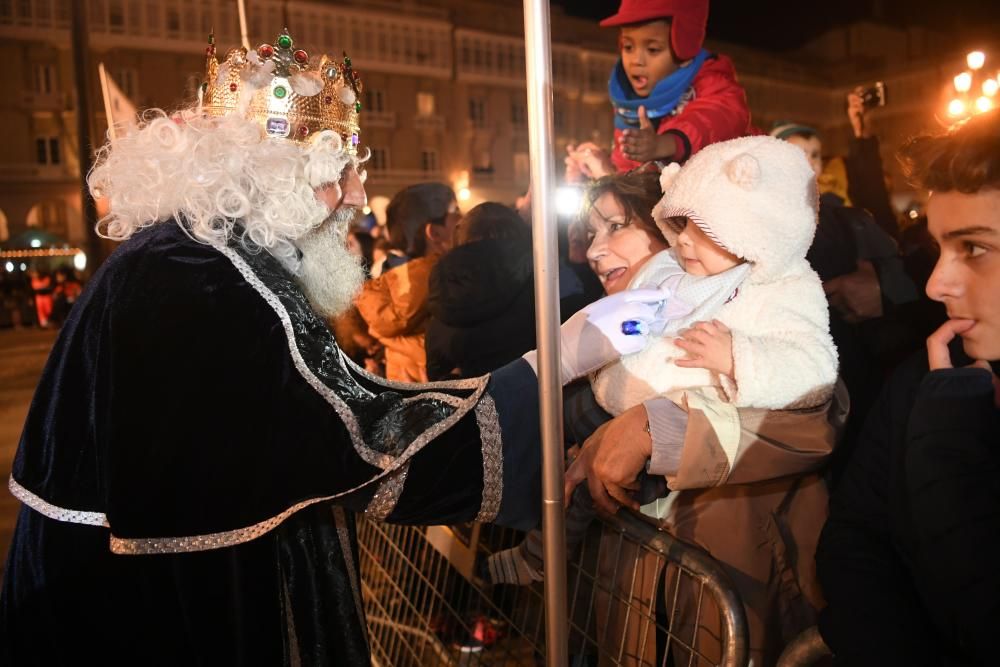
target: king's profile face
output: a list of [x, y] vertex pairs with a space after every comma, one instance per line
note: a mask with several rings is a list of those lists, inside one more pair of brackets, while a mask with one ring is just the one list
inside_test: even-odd
[[367, 197], [361, 177], [356, 167], [352, 164], [348, 164], [344, 169], [338, 182], [325, 184], [315, 189], [316, 197], [332, 212], [346, 206], [358, 209], [363, 208], [367, 202]]

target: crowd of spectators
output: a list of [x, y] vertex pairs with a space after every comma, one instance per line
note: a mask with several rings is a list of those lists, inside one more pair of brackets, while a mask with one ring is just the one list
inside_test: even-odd
[[[819, 416], [771, 411], [769, 421], [740, 408], [739, 422], [759, 425], [761, 432], [741, 445], [749, 449], [790, 438], [793, 462], [775, 465], [780, 475], [731, 468], [725, 480], [700, 480], [689, 493], [693, 508], [705, 500], [696, 489], [720, 486], [721, 497], [775, 493], [775, 476], [791, 481], [800, 497], [819, 483], [833, 494], [833, 514], [819, 551], [820, 579], [813, 561], [818, 532], [826, 520], [826, 490], [805, 514], [787, 515], [787, 503], [774, 505], [774, 516], [808, 527], [812, 545], [798, 553], [782, 551], [785, 587], [791, 579], [810, 604], [776, 629], [762, 619], [764, 639], [752, 638], [752, 649], [769, 665], [789, 640], [822, 617], [822, 633], [843, 664], [875, 664], [864, 650], [876, 629], [875, 607], [898, 626], [885, 645], [912, 640], [910, 657], [931, 650], [929, 664], [945, 654], [961, 662], [985, 649], [957, 623], [972, 612], [957, 610], [956, 589], [937, 578], [919, 578], [934, 569], [932, 553], [961, 557], [941, 527], [925, 526], [914, 518], [918, 504], [924, 517], [948, 514], [947, 509], [913, 493], [937, 494], [941, 501], [967, 502], [955, 484], [970, 463], [948, 448], [953, 444], [934, 436], [935, 410], [948, 409], [952, 424], [964, 410], [964, 393], [976, 394], [981, 371], [955, 372], [922, 393], [915, 393], [927, 371], [927, 338], [946, 322], [947, 295], [927, 284], [935, 265], [941, 234], [929, 231], [926, 217], [903, 227], [889, 204], [878, 143], [855, 92], [848, 98], [848, 112], [855, 134], [845, 160], [847, 179], [831, 179], [822, 159], [813, 159], [819, 198], [816, 232], [806, 257], [822, 282], [828, 301], [830, 331], [839, 353], [839, 374], [846, 388]], [[391, 378], [418, 382], [471, 377], [486, 373], [535, 348], [535, 328], [531, 231], [519, 207], [489, 201], [462, 213], [450, 188], [437, 182], [407, 187], [393, 199], [380, 237], [355, 229], [347, 240], [372, 275], [357, 303], [357, 310], [333, 324], [345, 349], [360, 365]], [[562, 319], [604, 293], [592, 233], [580, 219], [561, 221], [560, 268]], [[566, 446], [599, 452], [608, 441], [629, 439], [628, 414], [612, 419], [584, 388], [567, 387]], [[784, 122], [770, 133], [817, 156], [823, 154], [820, 133], [800, 123]], [[687, 532], [680, 516], [663, 524], [726, 562], [726, 549], [745, 550], [736, 525], [725, 550], [697, 531]], [[606, 160], [588, 146], [571, 148], [570, 157], [590, 161], [585, 168], [570, 164], [568, 177], [601, 176]], [[975, 433], [969, 445], [983, 476], [995, 468], [995, 456]], [[679, 443], [704, 447], [715, 436], [687, 422]], [[952, 518], [941, 523], [970, 538], [993, 538]], [[903, 458], [920, 456], [913, 469], [924, 477], [898, 481]], [[984, 406], [969, 428], [989, 430], [997, 415]], [[974, 570], [954, 585], [979, 585], [986, 574]], [[692, 488], [670, 475], [660, 493]], [[968, 496], [990, 503], [993, 481]], [[907, 451], [906, 438], [925, 432], [919, 452]], [[766, 597], [779, 594], [764, 583], [747, 594]], [[610, 511], [632, 502], [615, 497], [609, 484]], [[955, 365], [973, 362], [955, 350]], [[704, 418], [689, 404], [687, 420]], [[804, 452], [826, 437], [829, 447]], [[859, 615], [862, 600], [876, 606]], [[985, 600], [975, 610], [989, 617]], [[982, 178], [976, 189], [996, 187]], [[985, 160], [1000, 161], [996, 148]], [[914, 404], [928, 424], [916, 420]]]

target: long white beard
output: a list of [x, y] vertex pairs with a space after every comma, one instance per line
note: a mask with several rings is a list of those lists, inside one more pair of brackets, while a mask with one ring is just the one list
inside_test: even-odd
[[333, 212], [320, 226], [295, 241], [296, 245], [302, 253], [297, 279], [306, 296], [315, 310], [324, 317], [333, 317], [343, 312], [351, 305], [365, 278], [365, 274], [360, 259], [348, 251], [345, 244], [346, 231], [357, 212], [352, 208], [344, 208]]

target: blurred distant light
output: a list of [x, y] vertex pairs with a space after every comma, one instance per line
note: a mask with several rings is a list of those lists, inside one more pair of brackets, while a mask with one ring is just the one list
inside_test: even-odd
[[965, 113], [966, 109], [965, 103], [961, 100], [957, 99], [952, 99], [948, 105], [948, 111], [949, 115], [957, 117], [962, 115]]
[[919, 212], [917, 209], [913, 209], [911, 208], [908, 212], [908, 217], [913, 220], [917, 219], [919, 216]]
[[976, 100], [975, 105], [978, 112], [984, 112], [989, 111], [993, 106], [992, 101], [988, 97], [982, 96]]
[[20, 269], [21, 271], [25, 271], [27, 268], [27, 266], [24, 262], [20, 263]]
[[995, 79], [986, 79], [982, 85], [982, 90], [985, 95], [989, 97], [993, 97], [997, 92], [1000, 87], [1000, 83]]
[[969, 72], [962, 72], [954, 77], [954, 87], [957, 92], [967, 92], [971, 89], [972, 83], [972, 74]]
[[34, 238], [36, 239], [31, 239], [30, 243], [30, 247], [34, 248], [38, 248], [41, 247], [42, 243], [40, 239]]
[[5, 263], [5, 268], [7, 272], [13, 272], [15, 267], [13, 262], [9, 261]]
[[368, 215], [371, 214], [372, 209], [368, 206], [366, 205], [363, 209], [362, 211], [364, 215]]
[[73, 265], [77, 270], [82, 271], [86, 269], [87, 263], [87, 258], [85, 253], [81, 252], [74, 255], [73, 260]]
[[566, 217], [576, 216], [579, 212], [582, 201], [582, 192], [579, 187], [567, 186], [563, 186], [556, 189], [555, 198], [555, 203], [557, 214]]
[[457, 193], [457, 196], [460, 201], [468, 201], [471, 197], [471, 193], [468, 187], [460, 187]]
[[973, 51], [967, 54], [967, 64], [971, 69], [976, 70], [982, 68], [985, 62], [985, 54], [981, 51]]

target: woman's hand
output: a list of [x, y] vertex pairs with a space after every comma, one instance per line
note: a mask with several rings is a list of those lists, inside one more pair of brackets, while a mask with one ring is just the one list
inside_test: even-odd
[[709, 322], [698, 322], [688, 329], [681, 331], [679, 337], [674, 341], [676, 345], [687, 353], [686, 357], [674, 361], [677, 366], [689, 368], [704, 368], [733, 378], [734, 366], [731, 331], [722, 323], [716, 320]]
[[565, 179], [567, 183], [581, 182], [587, 179], [596, 179], [614, 173], [615, 169], [606, 151], [591, 142], [586, 142], [576, 145], [568, 145], [567, 150]]
[[614, 514], [622, 505], [638, 510], [640, 504], [629, 494], [638, 489], [637, 478], [651, 455], [652, 443], [647, 427], [648, 422], [645, 407], [640, 403], [602, 425], [588, 438], [580, 449], [579, 453], [566, 472], [564, 494], [567, 504], [576, 486], [586, 480], [593, 501], [598, 509], [609, 514]]

